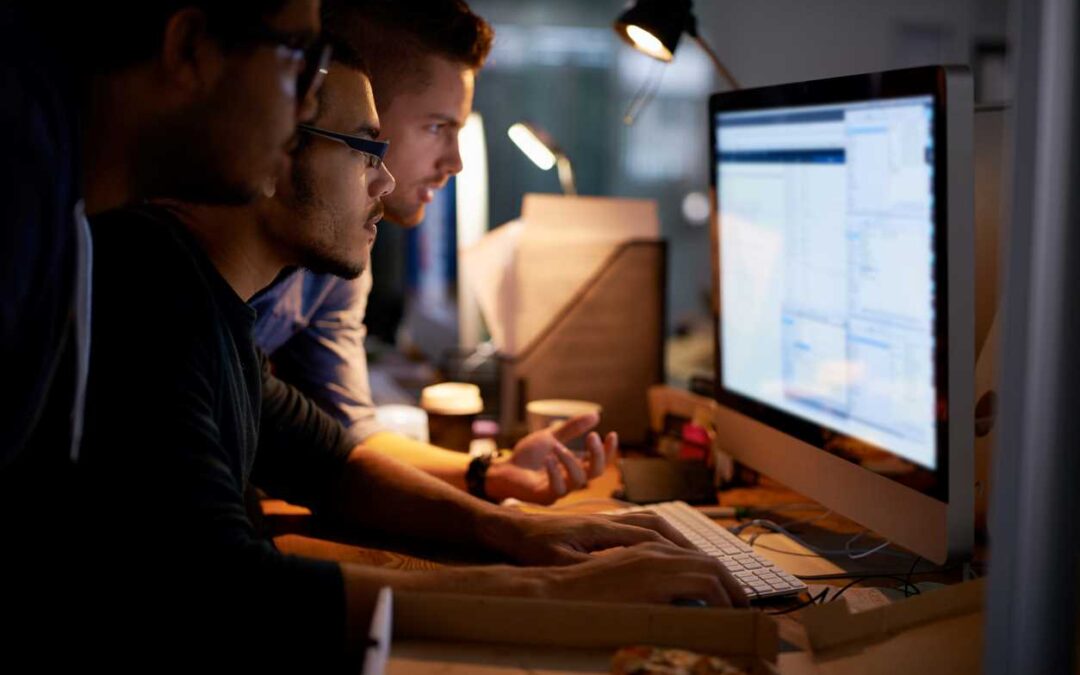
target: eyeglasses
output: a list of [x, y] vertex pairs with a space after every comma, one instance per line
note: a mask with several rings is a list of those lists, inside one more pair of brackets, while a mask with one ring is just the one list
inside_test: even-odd
[[297, 128], [307, 133], [327, 138], [344, 144], [366, 158], [369, 168], [378, 169], [382, 166], [383, 160], [389, 147], [389, 142], [371, 140], [357, 136], [327, 130], [306, 124], [299, 124]]
[[325, 79], [332, 55], [332, 47], [321, 38], [312, 39], [309, 35], [289, 33], [276, 30], [265, 25], [256, 25], [249, 28], [240, 36], [241, 40], [275, 46], [284, 57], [299, 66], [296, 83], [295, 97], [298, 107], [302, 107], [307, 100], [316, 94]]

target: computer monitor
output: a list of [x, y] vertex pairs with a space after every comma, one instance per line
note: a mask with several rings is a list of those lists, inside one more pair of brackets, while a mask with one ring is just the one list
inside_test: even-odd
[[973, 543], [974, 310], [972, 144], [972, 85], [965, 68], [928, 67], [721, 93], [710, 98], [718, 416], [716, 423], [720, 446], [739, 460], [935, 563], [969, 556]]

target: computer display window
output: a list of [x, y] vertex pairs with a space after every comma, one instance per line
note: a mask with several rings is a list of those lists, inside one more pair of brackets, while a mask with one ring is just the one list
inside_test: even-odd
[[936, 469], [936, 408], [934, 357], [934, 197], [933, 98], [928, 96], [849, 104], [721, 113], [715, 117], [721, 288], [721, 378], [725, 389], [811, 422], [874, 445], [931, 470]]

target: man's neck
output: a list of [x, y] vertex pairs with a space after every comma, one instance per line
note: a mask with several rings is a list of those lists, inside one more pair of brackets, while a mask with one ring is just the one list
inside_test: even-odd
[[269, 285], [286, 265], [259, 230], [256, 207], [252, 206], [206, 206], [175, 202], [164, 202], [181, 220], [199, 243], [219, 273], [243, 301], [247, 301], [259, 291]]
[[135, 157], [138, 144], [136, 118], [131, 101], [124, 102], [124, 85], [115, 77], [96, 77], [91, 85], [83, 124], [85, 144], [82, 162], [85, 206], [88, 214], [92, 215], [128, 204], [140, 197], [136, 178], [137, 174]]

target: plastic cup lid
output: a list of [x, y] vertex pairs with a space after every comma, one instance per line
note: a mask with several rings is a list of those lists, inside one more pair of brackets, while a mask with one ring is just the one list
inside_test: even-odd
[[479, 414], [483, 409], [483, 403], [478, 386], [466, 383], [442, 383], [424, 388], [421, 394], [421, 407], [430, 413], [449, 415], [462, 415]]
[[533, 400], [527, 404], [526, 409], [528, 413], [553, 417], [572, 417], [592, 413], [600, 413], [603, 407], [593, 402], [580, 400], [560, 399]]

